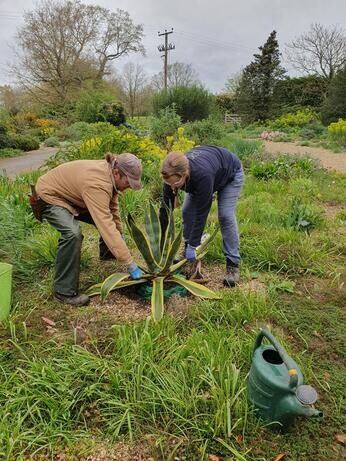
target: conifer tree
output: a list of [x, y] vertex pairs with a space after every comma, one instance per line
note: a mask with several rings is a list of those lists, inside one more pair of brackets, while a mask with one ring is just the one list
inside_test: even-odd
[[275, 30], [272, 31], [264, 45], [259, 47], [260, 52], [254, 55], [254, 59], [244, 70], [242, 75], [241, 82], [236, 94], [236, 109], [243, 117], [247, 121], [265, 120], [269, 117], [271, 101], [274, 87], [276, 82], [285, 78], [286, 70], [280, 65], [280, 52]]
[[322, 120], [324, 124], [328, 124], [332, 122], [336, 121], [340, 118], [346, 119], [346, 66], [344, 69], [340, 70], [332, 80], [328, 89], [328, 94], [325, 102], [322, 108]]

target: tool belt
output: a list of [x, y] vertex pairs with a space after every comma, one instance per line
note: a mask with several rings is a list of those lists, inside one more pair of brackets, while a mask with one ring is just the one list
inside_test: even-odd
[[37, 194], [36, 190], [34, 185], [30, 185], [31, 190], [31, 194], [29, 194], [29, 202], [32, 209], [32, 211], [35, 217], [38, 221], [42, 222], [42, 210], [44, 202]]

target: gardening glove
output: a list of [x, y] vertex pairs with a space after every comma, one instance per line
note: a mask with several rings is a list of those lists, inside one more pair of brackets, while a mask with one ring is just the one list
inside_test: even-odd
[[191, 262], [195, 261], [197, 257], [196, 248], [188, 244], [185, 251], [185, 258], [190, 262]]
[[134, 263], [133, 263], [128, 266], [128, 271], [130, 275], [130, 277], [134, 280], [140, 279], [142, 276], [142, 272], [140, 268]]

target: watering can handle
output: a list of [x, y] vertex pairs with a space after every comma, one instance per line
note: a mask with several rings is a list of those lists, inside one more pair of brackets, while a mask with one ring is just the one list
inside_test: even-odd
[[266, 337], [269, 341], [274, 347], [287, 367], [289, 376], [290, 376], [290, 380], [289, 387], [292, 388], [296, 387], [298, 384], [298, 374], [295, 363], [293, 361], [282, 346], [278, 342], [268, 329], [263, 328], [258, 335], [255, 342], [254, 349], [255, 350], [260, 346], [263, 338]]

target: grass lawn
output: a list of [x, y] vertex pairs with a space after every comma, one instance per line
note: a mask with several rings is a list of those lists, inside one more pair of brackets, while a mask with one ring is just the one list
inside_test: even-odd
[[[51, 297], [57, 236], [47, 224], [40, 225], [32, 219], [26, 204], [27, 185], [33, 177], [23, 176], [12, 182], [3, 178], [0, 183], [0, 257], [15, 264], [15, 278], [12, 313], [0, 330], [0, 460], [198, 460], [202, 461], [261, 460], [321, 461], [346, 459], [345, 445], [335, 437], [345, 434], [345, 334], [346, 176], [318, 170], [287, 178], [257, 179], [248, 174], [238, 209], [243, 261], [241, 286], [231, 290], [222, 287], [223, 265], [220, 236], [216, 238], [204, 262], [204, 270], [212, 289], [221, 290], [221, 301], [197, 301], [191, 297], [171, 299], [167, 304], [167, 313], [161, 323], [155, 324], [148, 319], [150, 304], [128, 289], [113, 293], [103, 305], [96, 297], [87, 308], [72, 309], [55, 302]], [[320, 396], [316, 406], [325, 412], [323, 419], [299, 419], [286, 435], [270, 432], [255, 418], [246, 398], [246, 386], [254, 341], [259, 328], [267, 324], [302, 368], [306, 383], [315, 386]], [[86, 288], [116, 270], [114, 263], [97, 261], [97, 232], [85, 224], [82, 262], [81, 287]], [[208, 225], [212, 226], [217, 214], [213, 208]], [[124, 205], [128, 210], [134, 203], [124, 197]], [[137, 203], [136, 212], [140, 218], [144, 211]], [[140, 203], [149, 199], [145, 188]]]

